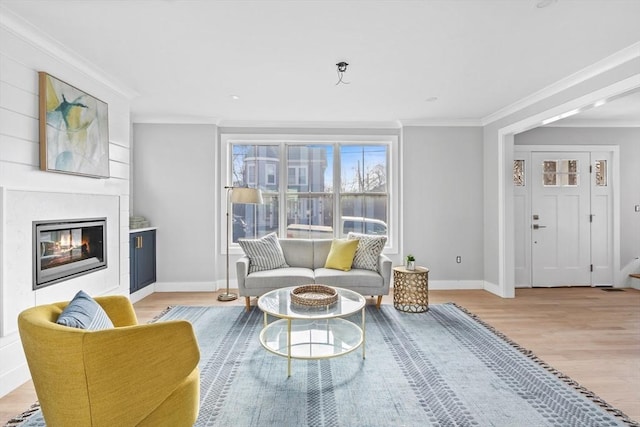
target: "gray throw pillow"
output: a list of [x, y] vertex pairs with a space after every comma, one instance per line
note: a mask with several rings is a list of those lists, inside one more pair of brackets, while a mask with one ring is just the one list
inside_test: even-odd
[[281, 246], [275, 233], [271, 233], [259, 239], [238, 239], [239, 244], [249, 259], [249, 274], [254, 272], [274, 269], [279, 268], [289, 267], [286, 262]]
[[387, 240], [386, 236], [371, 235], [349, 232], [348, 237], [349, 240], [360, 240], [354, 258], [352, 268], [357, 269], [366, 269], [378, 272], [378, 259], [383, 250]]
[[115, 328], [104, 309], [90, 296], [81, 290], [75, 296], [69, 304], [65, 308], [58, 318], [56, 322], [61, 325], [88, 330], [98, 330]]

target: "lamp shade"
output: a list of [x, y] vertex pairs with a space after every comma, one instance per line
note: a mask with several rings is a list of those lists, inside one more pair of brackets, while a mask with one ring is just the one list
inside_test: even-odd
[[238, 204], [262, 204], [263, 202], [262, 193], [259, 189], [239, 187], [234, 187], [231, 191], [231, 203]]

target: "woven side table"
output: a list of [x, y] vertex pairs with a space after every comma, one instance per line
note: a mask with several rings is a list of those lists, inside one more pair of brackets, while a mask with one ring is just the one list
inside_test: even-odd
[[414, 270], [408, 270], [403, 266], [393, 267], [394, 290], [393, 288], [394, 300], [394, 307], [400, 311], [414, 313], [418, 313], [428, 311], [428, 269], [423, 267], [418, 267]]

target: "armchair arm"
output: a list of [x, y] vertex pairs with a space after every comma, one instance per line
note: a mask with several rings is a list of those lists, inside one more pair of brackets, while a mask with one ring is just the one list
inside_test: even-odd
[[238, 287], [240, 295], [246, 295], [241, 291], [245, 289], [245, 279], [248, 274], [249, 266], [249, 259], [247, 256], [243, 256], [236, 261], [236, 270]]
[[137, 318], [133, 306], [127, 297], [120, 295], [116, 295], [114, 296], [108, 296], [96, 297], [95, 299], [105, 311], [111, 320], [115, 327], [132, 326], [138, 324]]
[[98, 331], [87, 333], [84, 340], [83, 353], [89, 396], [92, 406], [92, 419], [103, 420], [106, 425], [136, 425], [163, 402], [187, 377], [197, 366], [200, 356], [198, 345], [191, 324], [186, 321], [169, 321]]
[[384, 285], [384, 289], [388, 291], [390, 288], [391, 279], [392, 263], [391, 259], [385, 255], [381, 254], [378, 259], [378, 267], [380, 275], [383, 277]]

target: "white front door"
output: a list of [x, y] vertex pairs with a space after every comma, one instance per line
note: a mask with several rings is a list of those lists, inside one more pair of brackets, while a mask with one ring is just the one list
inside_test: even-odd
[[532, 286], [541, 286], [590, 285], [591, 281], [590, 174], [590, 154], [583, 152], [533, 152], [531, 160], [532, 165], [531, 184], [532, 197], [531, 202]]

